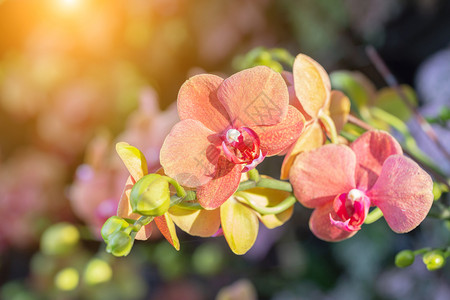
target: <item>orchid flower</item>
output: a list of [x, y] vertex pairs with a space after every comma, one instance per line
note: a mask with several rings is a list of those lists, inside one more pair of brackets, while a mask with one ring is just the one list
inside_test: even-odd
[[300, 154], [296, 159], [290, 171], [290, 180], [293, 186], [295, 195], [301, 204], [307, 207], [316, 209], [312, 213], [309, 223], [311, 231], [318, 237], [326, 241], [338, 241], [351, 237], [360, 229], [368, 214], [370, 206], [377, 206], [382, 212], [386, 221], [392, 230], [398, 233], [403, 233], [411, 231], [421, 223], [427, 215], [433, 202], [433, 182], [430, 176], [413, 161], [402, 155], [402, 150], [397, 141], [386, 132], [378, 131], [369, 131], [362, 135], [349, 146], [330, 144], [314, 150]]
[[300, 112], [289, 104], [289, 97], [286, 85], [280, 74], [267, 67], [259, 66], [239, 72], [224, 80], [218, 76], [206, 74], [194, 76], [183, 84], [178, 95], [178, 113], [181, 121], [175, 125], [163, 144], [160, 155], [160, 161], [166, 174], [180, 183], [181, 185], [197, 189], [198, 202], [206, 209], [216, 209], [235, 193], [238, 187], [242, 173], [254, 168], [267, 156], [276, 155], [284, 151], [297, 140], [303, 130], [304, 118]]
[[320, 147], [324, 144], [326, 137], [324, 131], [333, 130], [323, 121], [333, 122], [338, 134], [347, 121], [347, 117], [350, 111], [350, 100], [341, 91], [331, 90], [330, 78], [327, 73], [321, 65], [311, 58], [300, 53], [295, 59], [293, 66], [293, 73], [287, 72], [283, 72], [283, 76], [288, 86], [290, 100], [290, 104], [297, 108], [304, 115], [306, 120], [305, 129], [299, 139], [290, 148], [287, 152], [281, 170], [281, 178], [286, 180], [289, 176], [289, 171], [293, 163], [295, 158], [299, 153]]

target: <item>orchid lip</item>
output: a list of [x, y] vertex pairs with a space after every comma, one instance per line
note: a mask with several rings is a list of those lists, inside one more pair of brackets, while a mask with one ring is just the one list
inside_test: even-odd
[[348, 193], [344, 193], [337, 196], [334, 201], [333, 206], [334, 211], [338, 219], [333, 218], [332, 214], [330, 212], [329, 216], [331, 224], [342, 230], [350, 232], [360, 230], [361, 226], [364, 222], [367, 216], [371, 203], [370, 199], [366, 196], [364, 192], [357, 189], [351, 189]]
[[245, 172], [254, 168], [264, 159], [265, 155], [260, 148], [260, 139], [256, 132], [247, 127], [241, 127], [228, 129], [223, 138], [222, 147], [225, 157], [230, 161], [236, 164], [241, 164], [245, 165], [243, 172]]

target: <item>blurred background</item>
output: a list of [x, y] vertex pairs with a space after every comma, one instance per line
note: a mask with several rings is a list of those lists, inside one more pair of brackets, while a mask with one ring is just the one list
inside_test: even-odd
[[[174, 103], [181, 84], [192, 75], [204, 72], [229, 75], [239, 68], [237, 58], [257, 46], [286, 48], [292, 55], [304, 53], [319, 61], [329, 72], [342, 69], [362, 72], [379, 88], [386, 85], [365, 54], [365, 45], [374, 45], [400, 82], [411, 85], [417, 92], [422, 113], [431, 119], [450, 106], [450, 2], [445, 0], [333, 0], [31, 0], [0, 0], [0, 219], [0, 299], [9, 299], [275, 299], [447, 299], [450, 294], [449, 267], [430, 274], [420, 261], [405, 269], [397, 269], [393, 263], [396, 252], [406, 248], [441, 247], [450, 243], [449, 226], [442, 221], [426, 220], [420, 228], [407, 235], [394, 235], [382, 220], [365, 228], [352, 239], [335, 244], [321, 242], [310, 233], [307, 222], [310, 211], [297, 206], [293, 218], [281, 228], [270, 230], [261, 227], [258, 239], [253, 249], [243, 256], [234, 256], [222, 237], [203, 239], [188, 236], [179, 231], [182, 251], [178, 252], [154, 233], [150, 241], [137, 243], [128, 258], [115, 258], [105, 253], [105, 245], [99, 241], [99, 228], [115, 211], [128, 172], [115, 155], [114, 143], [125, 140], [143, 150], [153, 171], [158, 168], [159, 147], [177, 119]], [[424, 152], [441, 163], [443, 170], [450, 174], [450, 163], [418, 131], [414, 137]], [[450, 150], [449, 121], [434, 126], [443, 143]], [[262, 166], [265, 173], [278, 177], [281, 160], [274, 159]]]

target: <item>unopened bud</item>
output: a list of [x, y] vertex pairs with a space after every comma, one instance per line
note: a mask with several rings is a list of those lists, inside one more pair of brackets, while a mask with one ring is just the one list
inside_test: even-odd
[[444, 257], [444, 253], [440, 250], [433, 250], [423, 255], [423, 261], [429, 271], [433, 271], [441, 268], [445, 265], [446, 261]]
[[409, 250], [403, 250], [396, 255], [395, 259], [395, 263], [397, 267], [403, 268], [412, 265], [415, 259], [415, 255], [414, 255], [413, 251]]
[[87, 284], [92, 285], [103, 283], [108, 281], [112, 279], [113, 272], [109, 264], [105, 261], [101, 259], [97, 258], [92, 258], [89, 262], [86, 267], [84, 273], [84, 279]]
[[54, 281], [56, 287], [60, 290], [65, 291], [69, 291], [73, 290], [78, 286], [79, 280], [79, 275], [78, 271], [74, 268], [65, 268], [57, 273], [55, 276]]
[[101, 232], [101, 234], [105, 242], [108, 242], [109, 237], [114, 233], [126, 228], [129, 226], [128, 222], [124, 220], [124, 219], [117, 216], [112, 216], [106, 221], [102, 227]]
[[167, 212], [170, 206], [170, 190], [168, 181], [158, 174], [149, 174], [140, 179], [133, 187], [130, 194], [130, 203], [134, 213], [138, 213], [142, 215], [155, 217], [160, 216]]
[[68, 253], [75, 248], [79, 241], [80, 237], [78, 230], [74, 225], [67, 223], [58, 223], [46, 229], [41, 238], [41, 250], [44, 254], [51, 255], [63, 255]]
[[118, 231], [109, 236], [108, 243], [106, 250], [107, 252], [112, 254], [113, 255], [118, 257], [123, 256], [125, 256], [129, 254], [132, 248], [133, 244], [133, 239], [130, 237], [131, 236], [123, 231]]

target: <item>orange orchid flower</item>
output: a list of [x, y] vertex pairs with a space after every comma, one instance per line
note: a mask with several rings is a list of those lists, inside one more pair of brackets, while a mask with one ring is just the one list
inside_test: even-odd
[[163, 144], [160, 155], [160, 161], [167, 175], [179, 182], [181, 185], [197, 189], [198, 202], [206, 209], [216, 209], [232, 196], [238, 187], [242, 173], [252, 169], [267, 156], [273, 156], [285, 151], [300, 135], [304, 126], [304, 118], [299, 110], [290, 105], [287, 87], [280, 74], [267, 67], [259, 66], [239, 72], [224, 80], [218, 76], [206, 74], [194, 76], [183, 84], [178, 95], [178, 111], [181, 121], [175, 125]]

